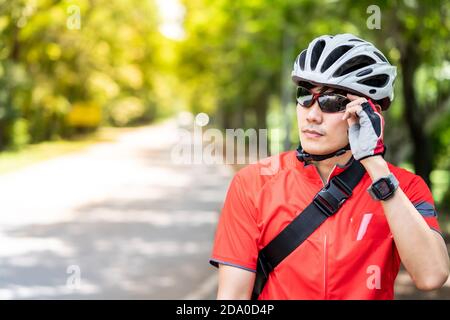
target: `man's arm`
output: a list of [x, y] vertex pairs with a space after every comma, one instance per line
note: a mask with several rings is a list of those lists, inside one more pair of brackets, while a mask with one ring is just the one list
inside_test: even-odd
[[219, 264], [219, 280], [217, 298], [219, 300], [251, 300], [252, 291], [254, 284], [256, 273], [242, 269], [236, 267]]
[[[432, 290], [440, 288], [446, 281], [449, 275], [449, 258], [445, 242], [440, 234], [429, 227], [415, 207], [399, 187], [391, 198], [381, 202], [402, 262], [419, 290]], [[385, 160], [380, 156], [374, 156], [361, 160], [361, 162], [373, 181], [388, 175], [390, 171]]]

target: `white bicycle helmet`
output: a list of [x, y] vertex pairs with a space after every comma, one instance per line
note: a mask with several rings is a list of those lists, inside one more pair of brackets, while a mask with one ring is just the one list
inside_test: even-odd
[[319, 37], [310, 42], [309, 46], [299, 54], [295, 61], [292, 73], [292, 80], [298, 85], [305, 85], [310, 87], [316, 85], [326, 86], [338, 88], [370, 98], [380, 104], [383, 110], [387, 110], [394, 97], [393, 89], [393, 85], [396, 75], [396, 67], [391, 65], [382, 53], [371, 43], [347, 33], [333, 36], [325, 35]]

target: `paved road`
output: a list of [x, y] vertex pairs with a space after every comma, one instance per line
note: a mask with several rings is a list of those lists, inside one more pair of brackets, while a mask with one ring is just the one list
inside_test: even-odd
[[228, 166], [175, 165], [171, 162], [170, 149], [177, 140], [176, 126], [172, 121], [161, 125], [137, 129], [121, 136], [117, 142], [96, 145], [82, 152], [57, 158], [31, 166], [16, 172], [0, 176], [0, 272], [0, 299], [18, 298], [97, 299], [103, 298], [120, 299], [206, 299], [215, 297], [216, 272], [207, 263], [218, 215], [232, 172]]

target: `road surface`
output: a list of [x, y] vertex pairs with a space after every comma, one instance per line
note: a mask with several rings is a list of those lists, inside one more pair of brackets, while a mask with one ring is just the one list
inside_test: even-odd
[[97, 144], [81, 152], [38, 163], [18, 171], [0, 176], [0, 270], [0, 299], [210, 299], [215, 297], [216, 275], [215, 269], [207, 264], [218, 216], [232, 173], [230, 166], [208, 165], [176, 165], [171, 161], [170, 149], [178, 140], [176, 123], [170, 121], [162, 124], [141, 128], [122, 135], [116, 142]]

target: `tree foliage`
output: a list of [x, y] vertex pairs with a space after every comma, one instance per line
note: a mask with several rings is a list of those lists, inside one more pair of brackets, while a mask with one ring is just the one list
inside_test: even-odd
[[7, 1], [0, 0], [0, 148], [17, 147], [29, 142], [35, 142], [62, 137], [69, 137], [78, 131], [95, 128], [102, 124], [128, 125], [138, 121], [153, 119], [156, 111], [156, 97], [152, 94], [155, 80], [153, 71], [158, 67], [157, 56], [159, 33], [157, 29], [157, 19], [155, 6], [151, 1], [127, 0], [64, 1], [34, 0]]

